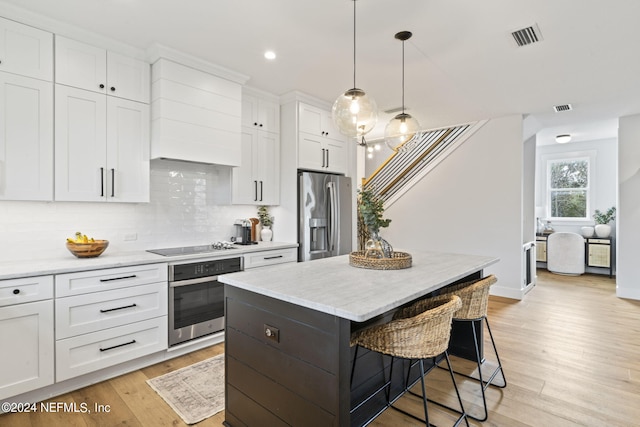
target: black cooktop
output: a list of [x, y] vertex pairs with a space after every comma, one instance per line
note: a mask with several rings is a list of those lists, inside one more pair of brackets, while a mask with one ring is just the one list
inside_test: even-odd
[[164, 256], [174, 256], [218, 252], [236, 249], [232, 244], [221, 244], [216, 243], [208, 245], [190, 246], [184, 247], [166, 248], [147, 250], [148, 252]]

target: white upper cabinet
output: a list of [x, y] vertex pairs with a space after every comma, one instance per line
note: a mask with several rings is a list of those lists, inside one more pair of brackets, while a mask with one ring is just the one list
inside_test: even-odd
[[0, 72], [0, 200], [20, 200], [51, 201], [53, 197], [53, 88], [51, 82]]
[[53, 34], [0, 17], [0, 71], [3, 71], [48, 81], [53, 81]]
[[55, 109], [56, 113], [55, 142], [55, 200], [63, 201], [149, 202], [149, 105], [102, 95], [97, 93], [56, 84]]
[[347, 170], [347, 156], [346, 143], [333, 123], [329, 112], [299, 101], [298, 106], [298, 168], [346, 174]]
[[233, 168], [232, 177], [232, 195], [234, 204], [267, 205], [279, 205], [280, 182], [279, 151], [280, 144], [278, 134], [261, 131], [248, 127], [243, 127], [241, 143], [242, 157], [242, 166]]
[[149, 103], [150, 85], [150, 66], [143, 61], [80, 42], [56, 35], [56, 49], [55, 62], [57, 83], [140, 102]]
[[343, 140], [343, 137], [335, 126], [330, 115], [329, 111], [324, 110], [301, 102], [299, 105], [299, 131], [322, 137], [335, 139], [336, 140]]
[[278, 133], [280, 120], [279, 105], [277, 102], [261, 98], [260, 97], [248, 94], [243, 91], [242, 98], [242, 126], [250, 127], [254, 127], [260, 130]]
[[109, 97], [107, 101], [107, 146], [106, 165], [108, 176], [106, 181], [107, 191], [107, 200], [117, 202], [150, 202], [150, 122], [149, 105], [137, 102]]
[[242, 104], [241, 165], [233, 169], [232, 198], [234, 204], [275, 205], [279, 204], [280, 196], [280, 165], [279, 104], [272, 95], [256, 95], [252, 89], [244, 88], [242, 92]]

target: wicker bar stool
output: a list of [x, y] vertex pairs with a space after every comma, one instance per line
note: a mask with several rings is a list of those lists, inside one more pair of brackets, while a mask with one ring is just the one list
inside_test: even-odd
[[[506, 379], [487, 317], [487, 309], [490, 286], [498, 281], [493, 274], [484, 278], [458, 284], [445, 288], [442, 293], [435, 298], [445, 298], [455, 295], [461, 297], [462, 305], [453, 315], [453, 322], [470, 322], [473, 335], [473, 344], [478, 372], [478, 377], [472, 376], [453, 369], [456, 374], [472, 379], [479, 383], [482, 395], [484, 412], [483, 417], [478, 417], [472, 414], [467, 414], [469, 418], [480, 421], [485, 421], [488, 417], [488, 411], [485, 391], [489, 385], [501, 388], [506, 387]], [[481, 344], [476, 332], [476, 326], [483, 327], [483, 320], [486, 325], [497, 361], [497, 368], [485, 379], [482, 372], [483, 359], [480, 348]], [[415, 303], [417, 311], [423, 306], [430, 306], [429, 298]], [[499, 373], [502, 378], [502, 384], [492, 383]], [[433, 403], [452, 409], [445, 405], [435, 402]], [[451, 364], [447, 360], [448, 368], [451, 369]]]
[[[379, 388], [352, 409], [353, 412], [381, 391], [386, 391], [386, 405], [363, 425], [367, 425], [385, 410], [390, 407], [424, 423], [429, 426], [429, 420], [424, 378], [425, 374], [423, 359], [433, 358], [435, 367], [435, 358], [444, 355], [445, 360], [449, 360], [447, 350], [449, 343], [452, 319], [454, 312], [460, 308], [462, 304], [458, 296], [450, 296], [422, 304], [419, 308], [412, 306], [399, 310], [390, 322], [374, 326], [355, 332], [351, 335], [351, 346], [356, 346], [352, 369], [352, 378], [355, 371], [358, 347], [362, 347], [372, 351], [391, 356], [391, 362], [388, 379], [383, 386]], [[391, 380], [393, 376], [394, 358], [407, 359], [410, 363], [416, 359], [420, 367], [420, 376], [424, 414], [424, 419], [393, 406], [394, 402], [402, 396], [404, 392], [391, 400]], [[460, 410], [453, 410], [460, 415], [453, 426], [458, 426], [463, 419], [468, 427], [469, 425], [455, 381], [453, 370], [449, 368], [450, 374], [460, 405]]]

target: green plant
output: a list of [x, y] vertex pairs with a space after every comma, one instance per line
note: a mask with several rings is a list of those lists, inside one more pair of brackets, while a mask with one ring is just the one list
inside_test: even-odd
[[259, 219], [263, 226], [270, 227], [273, 223], [273, 217], [269, 215], [268, 206], [259, 206], [258, 211], [258, 215]]
[[371, 234], [377, 234], [380, 228], [389, 226], [391, 219], [383, 219], [382, 215], [384, 211], [383, 203], [371, 190], [359, 190], [358, 203], [358, 209], [364, 223]]
[[597, 209], [595, 211], [593, 217], [596, 223], [599, 224], [607, 224], [615, 219], [615, 214], [616, 210], [615, 206], [609, 209], [604, 213]]

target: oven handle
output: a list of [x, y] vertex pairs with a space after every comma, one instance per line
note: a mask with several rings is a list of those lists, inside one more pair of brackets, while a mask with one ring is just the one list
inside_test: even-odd
[[194, 279], [178, 281], [173, 282], [169, 282], [169, 287], [172, 288], [202, 283], [213, 281], [217, 281], [218, 277], [219, 276], [208, 276], [206, 277], [198, 278]]

